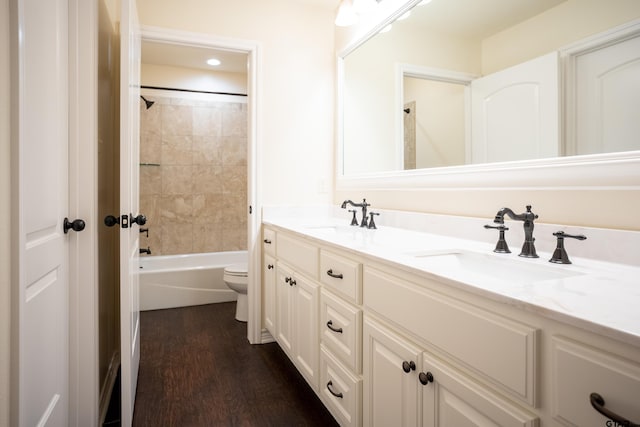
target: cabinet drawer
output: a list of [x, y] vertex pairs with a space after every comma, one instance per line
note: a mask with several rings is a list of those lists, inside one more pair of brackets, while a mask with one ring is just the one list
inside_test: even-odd
[[263, 249], [264, 253], [275, 257], [276, 253], [276, 232], [271, 229], [263, 228]]
[[320, 358], [320, 396], [322, 401], [339, 423], [342, 426], [361, 426], [361, 412], [362, 380], [354, 376], [341, 366], [339, 362], [324, 348], [322, 348]]
[[324, 345], [339, 359], [349, 368], [356, 373], [361, 373], [362, 311], [341, 300], [340, 298], [333, 295], [328, 291], [323, 289], [321, 293], [321, 339]]
[[317, 280], [318, 274], [318, 248], [310, 244], [305, 242], [280, 233], [278, 236], [277, 247], [277, 255], [279, 259], [284, 261], [296, 270], [305, 274], [312, 279]]
[[361, 303], [362, 264], [348, 259], [343, 256], [327, 251], [321, 249], [320, 258], [320, 279], [323, 284], [329, 287], [340, 295], [345, 297], [357, 304]]
[[561, 337], [554, 337], [552, 342], [553, 360], [553, 414], [556, 419], [566, 425], [583, 427], [613, 425], [624, 425], [624, 423], [616, 424], [596, 411], [591, 404], [590, 395], [597, 392], [604, 400], [605, 408], [636, 424], [640, 424], [640, 365], [632, 362]]
[[511, 395], [535, 407], [536, 371], [536, 346], [539, 330], [432, 291], [416, 284], [402, 280], [373, 268], [364, 268], [364, 305], [382, 315], [456, 359]]

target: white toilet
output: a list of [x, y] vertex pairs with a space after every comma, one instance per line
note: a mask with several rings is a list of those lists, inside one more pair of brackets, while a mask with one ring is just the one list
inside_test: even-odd
[[248, 267], [247, 263], [240, 263], [228, 266], [224, 270], [223, 279], [226, 285], [237, 293], [237, 303], [235, 319], [246, 323], [248, 319], [248, 300], [247, 295], [248, 273]]

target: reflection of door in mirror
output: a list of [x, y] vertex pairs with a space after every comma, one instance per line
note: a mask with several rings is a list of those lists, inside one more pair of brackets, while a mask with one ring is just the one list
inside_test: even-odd
[[569, 114], [576, 113], [575, 139], [568, 138], [567, 154], [594, 154], [606, 152], [622, 152], [640, 149], [638, 138], [640, 131], [640, 34], [636, 34], [634, 37], [617, 41], [613, 44], [608, 43], [579, 55], [575, 60], [575, 102], [569, 105]]
[[[408, 168], [405, 161], [405, 169], [417, 169], [465, 164], [466, 155], [465, 93], [465, 85], [461, 83], [454, 83], [430, 79], [426, 77], [413, 77], [404, 75], [403, 80], [403, 97], [406, 107], [408, 102], [414, 103], [415, 117], [415, 167]], [[406, 127], [405, 129], [405, 144], [406, 142]]]

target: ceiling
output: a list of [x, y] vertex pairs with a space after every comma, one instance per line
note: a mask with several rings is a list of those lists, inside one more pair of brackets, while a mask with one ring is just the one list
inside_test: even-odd
[[[146, 41], [143, 40], [141, 48], [142, 54], [141, 63], [146, 64], [165, 65], [211, 71], [219, 71], [239, 73], [247, 73], [247, 54], [239, 52], [183, 45], [179, 45]], [[218, 58], [222, 63], [218, 66], [211, 66], [206, 64], [206, 60], [212, 58]]]

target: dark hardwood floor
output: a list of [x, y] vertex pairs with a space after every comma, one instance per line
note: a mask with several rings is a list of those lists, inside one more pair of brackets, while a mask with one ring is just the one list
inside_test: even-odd
[[141, 312], [141, 358], [133, 426], [336, 426], [336, 422], [277, 344], [249, 345], [246, 336], [246, 324], [234, 320], [235, 302], [145, 312]]

